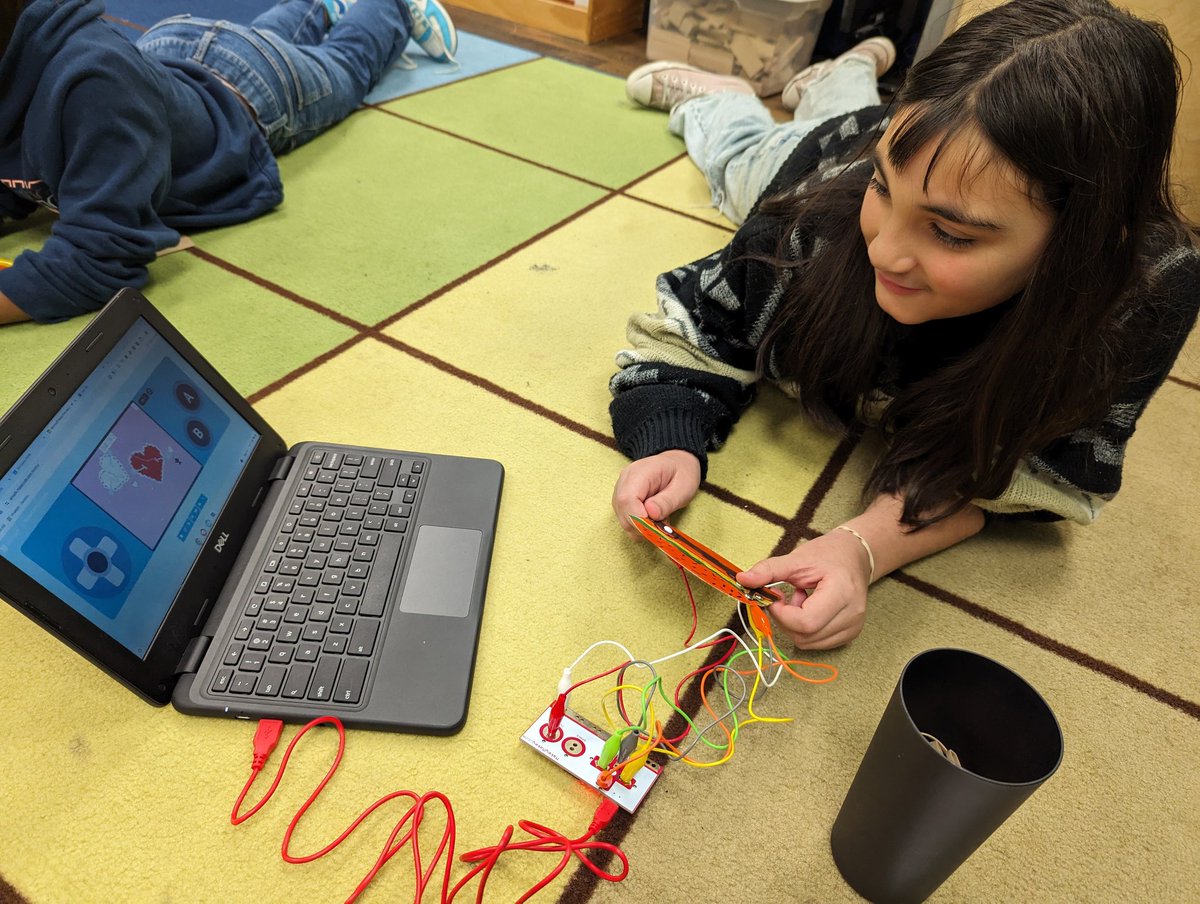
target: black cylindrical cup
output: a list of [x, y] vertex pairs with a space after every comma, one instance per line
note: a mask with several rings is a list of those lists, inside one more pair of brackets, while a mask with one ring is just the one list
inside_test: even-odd
[[[919, 654], [907, 663], [830, 832], [832, 853], [841, 874], [858, 893], [879, 904], [923, 901], [932, 894], [1003, 821], [1058, 768], [1064, 744], [1056, 718], [1040, 695], [1018, 675], [987, 657], [960, 649], [933, 649]], [[958, 766], [928, 739], [935, 739], [958, 756]]]

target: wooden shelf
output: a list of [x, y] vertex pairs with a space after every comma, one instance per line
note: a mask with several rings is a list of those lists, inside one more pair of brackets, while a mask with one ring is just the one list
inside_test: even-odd
[[633, 31], [642, 25], [647, 0], [592, 0], [585, 6], [578, 6], [566, 0], [452, 0], [453, 5], [590, 44]]

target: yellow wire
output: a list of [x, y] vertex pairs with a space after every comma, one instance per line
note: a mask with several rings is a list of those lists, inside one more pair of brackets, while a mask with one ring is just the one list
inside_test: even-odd
[[[636, 691], [644, 695], [644, 687], [640, 687], [636, 685], [618, 685], [605, 693], [601, 700], [602, 709], [610, 728], [615, 731], [618, 727], [608, 710], [607, 703], [607, 698], [623, 691]], [[645, 707], [643, 705], [643, 715], [645, 711]], [[622, 728], [627, 726], [619, 726]]]
[[[725, 670], [745, 674], [728, 666], [709, 669], [699, 674], [701, 699], [714, 721], [703, 730], [707, 731], [714, 725], [719, 726], [726, 739], [723, 755], [714, 761], [702, 761], [681, 753], [675, 744], [666, 740], [662, 724], [654, 717], [653, 692], [647, 697], [647, 686], [622, 684], [608, 690], [601, 698], [601, 705], [610, 729], [615, 732], [628, 728], [637, 731], [640, 737], [645, 729], [629, 724], [618, 727], [607, 705], [608, 698], [626, 691], [639, 693], [641, 697], [641, 725], [654, 724], [654, 735], [646, 731], [647, 736], [623, 764], [617, 764], [621, 769], [640, 758], [644, 761], [651, 753], [658, 752], [696, 768], [710, 768], [728, 763], [734, 755], [737, 737], [743, 727], [757, 723], [782, 723], [794, 721], [793, 717], [772, 717], [759, 715], [753, 707], [762, 683], [766, 652], [765, 639], [773, 655], [773, 664], [780, 666], [797, 679], [812, 684], [826, 684], [838, 678], [838, 668], [828, 664], [796, 659], [786, 660], [779, 651], [772, 634], [761, 631], [751, 623], [756, 642], [754, 678], [746, 700], [748, 718], [739, 720], [734, 711], [718, 717], [717, 712], [709, 703], [705, 685], [708, 677]], [[828, 677], [817, 679], [798, 674], [790, 665], [799, 665], [829, 672]], [[694, 721], [685, 717], [691, 731], [698, 731]], [[731, 716], [735, 719], [732, 729], [725, 722]], [[728, 698], [727, 687], [721, 691]]]
[[[760, 717], [754, 711], [753, 705], [762, 679], [763, 658], [765, 651], [763, 644], [764, 635], [756, 628], [752, 628], [757, 639], [757, 654], [755, 675], [752, 687], [747, 702], [747, 711], [754, 721], [772, 723], [788, 722], [793, 721], [791, 717]], [[772, 647], [774, 646], [772, 639]]]

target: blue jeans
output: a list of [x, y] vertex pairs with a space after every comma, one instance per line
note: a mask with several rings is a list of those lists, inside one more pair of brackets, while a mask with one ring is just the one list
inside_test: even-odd
[[358, 0], [332, 28], [328, 28], [322, 0], [282, 0], [246, 26], [183, 15], [171, 17], [150, 28], [136, 43], [143, 54], [160, 59], [192, 61], [206, 68], [233, 89], [249, 105], [273, 152], [280, 155], [310, 140], [353, 112], [407, 42], [411, 31], [411, 17], [403, 0]]
[[671, 132], [684, 138], [686, 149], [709, 183], [713, 203], [732, 223], [741, 224], [786, 160], [806, 135], [823, 122], [880, 103], [874, 63], [857, 57], [847, 57], [806, 88], [791, 122], [777, 123], [758, 97], [732, 92], [722, 92], [696, 97], [677, 105], [671, 113], [668, 125]]

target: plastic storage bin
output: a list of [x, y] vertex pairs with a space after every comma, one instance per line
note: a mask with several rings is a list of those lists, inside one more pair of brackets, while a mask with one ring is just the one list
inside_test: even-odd
[[833, 0], [664, 0], [650, 0], [646, 56], [651, 59], [681, 61], [711, 72], [736, 75], [750, 82], [759, 96], [778, 94], [790, 78], [809, 64], [821, 24]]

